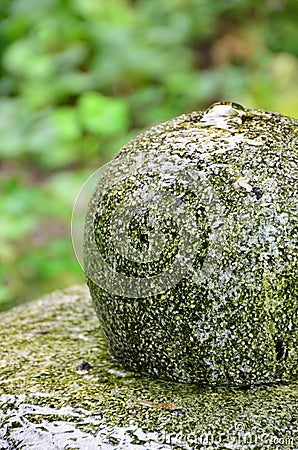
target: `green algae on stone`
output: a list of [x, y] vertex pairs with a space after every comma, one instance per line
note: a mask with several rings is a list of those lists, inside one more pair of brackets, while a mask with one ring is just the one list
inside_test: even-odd
[[235, 103], [214, 104], [206, 112], [192, 112], [156, 126], [138, 136], [123, 147], [102, 175], [91, 199], [85, 227], [85, 271], [92, 298], [111, 354], [129, 368], [144, 373], [173, 380], [225, 384], [246, 384], [298, 379], [298, 358], [297, 241], [298, 120], [263, 110], [247, 110]]
[[[210, 448], [215, 449], [238, 449], [257, 450], [266, 448], [298, 450], [298, 415], [297, 411], [298, 383], [256, 386], [246, 389], [185, 384], [156, 379], [122, 370], [120, 365], [111, 359], [107, 353], [104, 340], [86, 287], [75, 286], [64, 291], [57, 291], [38, 300], [1, 314], [0, 342], [0, 449], [86, 450], [117, 450], [165, 450]], [[87, 374], [78, 373], [77, 366], [83, 361], [88, 361], [92, 367]], [[174, 404], [178, 409], [149, 407], [151, 403], [159, 405]]]

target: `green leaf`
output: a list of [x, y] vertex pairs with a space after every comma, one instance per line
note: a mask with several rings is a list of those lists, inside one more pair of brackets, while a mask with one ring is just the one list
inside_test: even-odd
[[119, 98], [107, 97], [97, 92], [91, 91], [82, 95], [79, 100], [78, 106], [78, 110], [81, 122], [88, 132], [107, 136], [126, 131], [129, 124], [129, 120], [128, 107], [126, 102]]
[[4, 55], [3, 63], [5, 68], [14, 75], [37, 79], [49, 79], [54, 74], [56, 67], [55, 61], [50, 54], [42, 53], [40, 49], [38, 49], [33, 37], [31, 38], [21, 39], [11, 44], [8, 48]]
[[0, 226], [0, 234], [3, 238], [8, 239], [15, 239], [23, 237], [29, 232], [32, 231], [36, 223], [35, 217], [27, 216], [20, 218], [22, 219], [17, 219], [12, 216], [6, 216], [1, 219]]
[[64, 107], [56, 108], [52, 114], [52, 119], [55, 127], [58, 133], [60, 138], [64, 140], [75, 140], [80, 138], [81, 134], [81, 127], [78, 119], [78, 115], [76, 109], [72, 107]]

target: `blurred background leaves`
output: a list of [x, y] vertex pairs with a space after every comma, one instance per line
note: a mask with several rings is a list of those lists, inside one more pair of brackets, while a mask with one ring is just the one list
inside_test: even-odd
[[72, 206], [80, 187], [92, 172], [113, 157], [120, 147], [144, 128], [191, 110], [205, 108], [213, 102], [222, 100], [235, 101], [247, 107], [269, 109], [298, 118], [298, 0], [233, 0], [219, 1], [197, 0], [9, 0], [1, 0], [0, 17], [0, 190], [0, 308], [5, 309], [17, 303], [31, 299], [45, 292], [85, 280], [74, 256], [70, 236], [70, 222]]

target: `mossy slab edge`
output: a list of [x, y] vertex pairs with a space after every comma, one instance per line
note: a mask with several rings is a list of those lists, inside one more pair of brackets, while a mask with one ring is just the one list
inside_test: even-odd
[[298, 449], [298, 382], [257, 386], [244, 388], [200, 386], [193, 384], [182, 384], [155, 379], [126, 371], [109, 356], [87, 288], [83, 286], [74, 286], [66, 290], [54, 292], [40, 299], [1, 314], [0, 346], [0, 449], [91, 449], [195, 449], [199, 448], [226, 449]]

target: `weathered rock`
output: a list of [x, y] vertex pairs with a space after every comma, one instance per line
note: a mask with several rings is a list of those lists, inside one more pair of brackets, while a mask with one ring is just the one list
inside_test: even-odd
[[131, 369], [175, 380], [194, 382], [246, 384], [298, 378], [298, 302], [297, 298], [298, 268], [297, 186], [298, 172], [298, 121], [278, 114], [259, 110], [245, 110], [236, 104], [216, 104], [205, 112], [193, 112], [152, 128], [124, 146], [102, 175], [91, 201], [86, 223], [85, 242], [85, 266], [90, 289], [111, 354]]
[[298, 415], [297, 411], [298, 383], [271, 386], [267, 385], [245, 389], [203, 386], [162, 381], [124, 371], [107, 353], [104, 340], [86, 288], [78, 286], [53, 293], [31, 303], [1, 314], [0, 351], [0, 449], [47, 450], [101, 449], [134, 450], [203, 449], [298, 449]]

